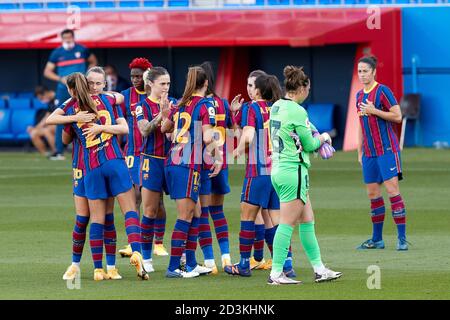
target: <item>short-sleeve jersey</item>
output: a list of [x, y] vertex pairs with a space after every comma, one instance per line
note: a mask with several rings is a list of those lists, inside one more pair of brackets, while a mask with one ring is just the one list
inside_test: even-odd
[[141, 152], [142, 148], [143, 139], [138, 127], [136, 115], [136, 106], [146, 99], [147, 95], [145, 92], [138, 91], [134, 86], [125, 90], [120, 93], [124, 96], [124, 102], [120, 105], [122, 113], [126, 119], [129, 128], [129, 132], [126, 138], [126, 143], [124, 148], [124, 152], [126, 156], [139, 156]]
[[371, 101], [378, 110], [387, 111], [394, 106], [398, 104], [392, 92], [387, 86], [375, 82], [373, 87], [367, 92], [364, 89], [359, 91], [356, 96], [356, 106], [363, 135], [363, 154], [367, 157], [373, 157], [380, 156], [387, 153], [396, 153], [400, 151], [398, 139], [392, 127], [392, 123], [374, 115], [366, 115], [361, 112], [361, 103], [367, 100]]
[[185, 105], [179, 106], [171, 112], [170, 118], [174, 123], [173, 139], [167, 160], [167, 166], [175, 165], [187, 167], [200, 172], [203, 161], [203, 152], [204, 146], [202, 128], [203, 125], [210, 125], [215, 126], [215, 108], [206, 98], [199, 96], [192, 96], [189, 102]]

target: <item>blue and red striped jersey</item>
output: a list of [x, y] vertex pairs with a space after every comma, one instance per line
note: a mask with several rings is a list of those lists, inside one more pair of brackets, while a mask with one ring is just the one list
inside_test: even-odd
[[246, 178], [261, 176], [259, 175], [270, 175], [271, 171], [271, 149], [269, 125], [270, 109], [270, 103], [263, 100], [259, 100], [243, 105], [241, 125], [242, 128], [249, 126], [255, 128], [255, 135], [253, 140], [248, 147], [247, 156]]
[[[88, 128], [91, 123], [73, 123], [72, 127], [77, 136], [78, 137], [83, 148], [83, 159], [86, 172], [88, 172], [98, 167], [107, 161], [114, 159], [123, 159], [124, 157], [118, 141], [117, 136], [107, 133], [101, 133], [95, 137], [88, 139], [83, 135], [83, 129]], [[105, 94], [101, 94], [97, 96], [92, 96], [97, 105], [97, 112], [98, 114], [96, 123], [102, 125], [116, 125], [116, 119], [123, 117], [121, 110], [118, 108], [114, 107], [115, 102], [115, 98]], [[76, 103], [68, 108], [64, 108], [65, 114], [75, 114], [81, 110]]]
[[85, 173], [85, 169], [83, 159], [83, 147], [71, 124], [66, 124], [64, 127], [64, 131], [71, 136], [72, 136], [72, 168], [82, 170], [84, 174]]
[[[214, 138], [218, 144], [219, 148], [223, 153], [223, 164], [222, 169], [227, 169], [227, 129], [232, 128], [235, 122], [227, 100], [216, 96], [214, 97], [207, 97], [208, 101], [215, 107], [215, 120], [216, 124], [214, 128]], [[205, 152], [205, 157], [204, 161], [203, 168], [207, 170], [212, 168], [213, 161], [211, 156], [207, 156]]]
[[179, 106], [171, 112], [170, 118], [174, 123], [174, 127], [172, 144], [167, 159], [167, 165], [172, 165], [188, 167], [200, 172], [202, 166], [203, 160], [202, 154], [204, 145], [203, 141], [202, 126], [207, 125], [215, 126], [215, 108], [207, 99], [201, 96], [192, 96], [190, 101], [184, 106]]
[[123, 114], [127, 121], [129, 128], [129, 132], [126, 138], [126, 143], [124, 149], [124, 154], [127, 156], [139, 156], [141, 152], [142, 148], [143, 139], [138, 127], [137, 123], [136, 114], [136, 106], [146, 99], [147, 95], [145, 92], [138, 91], [134, 86], [128, 89], [121, 92], [122, 95], [124, 95], [124, 102], [120, 106]]
[[400, 151], [398, 139], [393, 130], [392, 123], [374, 115], [364, 115], [361, 111], [360, 104], [364, 101], [368, 100], [372, 102], [377, 109], [384, 111], [389, 111], [390, 108], [398, 104], [391, 90], [386, 86], [375, 82], [374, 86], [367, 92], [363, 89], [358, 92], [356, 98], [356, 106], [363, 135], [363, 154], [367, 157], [371, 157], [380, 156], [386, 153], [395, 153]]
[[[156, 157], [166, 158], [168, 152], [171, 144], [169, 139], [167, 139], [166, 135], [161, 132], [161, 125], [156, 130], [144, 139], [142, 151], [143, 154]], [[145, 119], [150, 121], [156, 117], [160, 112], [160, 108], [159, 103], [154, 101], [148, 97], [136, 107], [136, 116], [138, 121]]]

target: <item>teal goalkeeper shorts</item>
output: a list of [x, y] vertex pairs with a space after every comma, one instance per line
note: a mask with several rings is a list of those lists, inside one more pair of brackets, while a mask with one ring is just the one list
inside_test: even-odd
[[280, 202], [289, 202], [298, 199], [302, 200], [305, 205], [308, 197], [309, 184], [309, 180], [308, 169], [302, 165], [297, 165], [295, 166], [287, 166], [280, 168], [272, 168], [271, 180], [274, 188], [279, 197]]

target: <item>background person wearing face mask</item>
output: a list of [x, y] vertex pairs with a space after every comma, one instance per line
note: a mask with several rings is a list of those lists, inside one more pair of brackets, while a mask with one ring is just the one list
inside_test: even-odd
[[129, 88], [130, 87], [130, 83], [124, 78], [119, 75], [117, 70], [115, 66], [113, 65], [108, 64], [104, 66], [104, 70], [106, 74], [107, 89], [108, 91], [121, 92]]
[[[97, 65], [97, 59], [94, 54], [90, 53], [89, 49], [75, 42], [74, 30], [66, 29], [61, 32], [62, 45], [53, 50], [50, 55], [44, 70], [44, 76], [49, 79], [57, 82], [55, 105], [59, 106], [65, 101], [70, 98], [65, 84], [67, 76], [72, 73], [77, 72], [85, 73], [88, 67], [90, 68]], [[62, 141], [62, 134], [63, 126], [58, 125], [56, 129], [56, 139], [55, 143], [56, 147], [56, 152], [49, 158], [52, 160], [63, 160], [64, 158], [63, 154], [64, 148]]]

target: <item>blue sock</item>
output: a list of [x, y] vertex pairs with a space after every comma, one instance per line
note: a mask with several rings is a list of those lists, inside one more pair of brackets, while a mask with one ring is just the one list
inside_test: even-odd
[[103, 224], [95, 223], [91, 223], [90, 226], [89, 236], [92, 256], [93, 257], [94, 267], [95, 268], [97, 269], [102, 268], [103, 250], [104, 227], [104, 225]]
[[141, 233], [138, 213], [134, 211], [130, 211], [125, 214], [125, 224], [128, 241], [131, 247], [133, 252], [137, 252], [141, 253]]
[[190, 226], [189, 222], [183, 220], [177, 219], [174, 228], [172, 235], [171, 242], [171, 252], [168, 270], [173, 271], [180, 267], [180, 259], [182, 255]]
[[209, 210], [215, 229], [216, 236], [218, 241], [221, 252], [221, 255], [228, 254], [230, 253], [229, 245], [228, 224], [223, 210], [223, 206], [209, 206]]
[[240, 250], [241, 259], [240, 260], [240, 267], [246, 269], [250, 268], [249, 261], [251, 254], [251, 250], [253, 246], [255, 235], [255, 226], [254, 221], [241, 221], [241, 230], [239, 234]]
[[81, 216], [77, 215], [76, 217], [76, 221], [73, 232], [72, 237], [72, 247], [73, 249], [72, 262], [76, 263], [80, 262], [85, 242], [87, 225], [89, 221], [89, 217]]
[[375, 199], [371, 199], [371, 218], [373, 225], [373, 231], [372, 240], [376, 242], [382, 240], [382, 233], [385, 215], [385, 207], [383, 197], [380, 197]]
[[191, 223], [188, 233], [185, 252], [186, 252], [186, 265], [189, 267], [194, 268], [198, 265], [197, 264], [195, 253], [197, 247], [197, 243], [199, 231], [199, 223], [200, 219], [196, 217], [193, 217]]
[[209, 222], [209, 207], [201, 207], [201, 217], [199, 218], [199, 222], [198, 226], [199, 230], [198, 238], [200, 246], [204, 256], [204, 260], [210, 259], [214, 259], [214, 256], [212, 244], [212, 236], [210, 227]]
[[144, 260], [148, 260], [151, 259], [152, 255], [152, 248], [154, 233], [154, 229], [155, 219], [149, 218], [143, 215], [142, 217], [141, 226], [141, 237], [142, 255]]
[[275, 226], [271, 228], [265, 229], [265, 241], [268, 247], [272, 257], [273, 255], [273, 243], [275, 234], [278, 226]]
[[104, 235], [104, 242], [106, 254], [106, 259], [107, 265], [112, 266], [114, 266], [116, 262], [116, 238], [117, 238], [115, 226], [114, 221], [114, 214], [112, 213], [108, 213], [110, 214], [106, 214], [105, 218]]
[[256, 261], [260, 261], [263, 259], [264, 255], [264, 247], [265, 229], [265, 225], [263, 224], [255, 224], [255, 237], [254, 246], [253, 244], [254, 251], [253, 255]]

